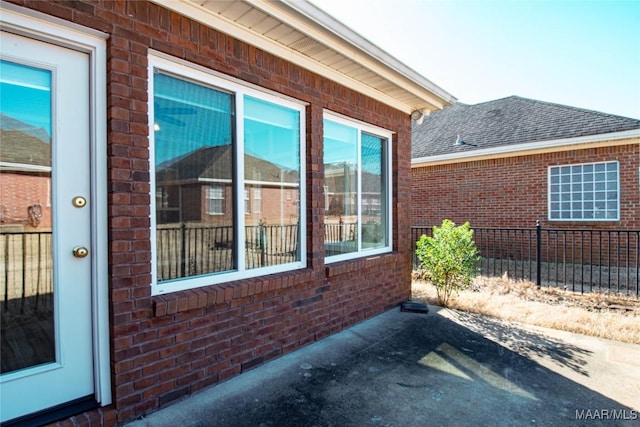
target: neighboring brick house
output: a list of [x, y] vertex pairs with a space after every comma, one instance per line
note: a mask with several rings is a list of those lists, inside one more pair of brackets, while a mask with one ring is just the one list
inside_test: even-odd
[[640, 229], [640, 120], [519, 97], [511, 97], [473, 105], [458, 104], [432, 114], [413, 127], [412, 156], [412, 225], [432, 227], [447, 218], [457, 223], [468, 221], [475, 227], [533, 228], [538, 220], [545, 228]]
[[[19, 302], [5, 292], [0, 303], [2, 326], [1, 423], [42, 424], [60, 419], [59, 425], [113, 425], [140, 417], [182, 397], [229, 378], [398, 305], [410, 295], [410, 162], [411, 118], [449, 106], [455, 98], [305, 1], [106, 1], [40, 2], [13, 0], [0, 3], [2, 114], [46, 131], [51, 164], [52, 239], [26, 247], [0, 231], [0, 288], [27, 289], [31, 282], [54, 282], [45, 311], [38, 296], [23, 295]], [[262, 211], [269, 210], [270, 222], [296, 223], [293, 248], [268, 259], [253, 247], [246, 248], [250, 238], [245, 189], [268, 183], [274, 192], [248, 195], [250, 204], [262, 196]], [[331, 251], [325, 249], [326, 192], [343, 194], [343, 200], [355, 201], [355, 232], [349, 242], [331, 242]], [[186, 219], [200, 222], [204, 211], [223, 212], [231, 238], [217, 245], [206, 227], [190, 241], [185, 238]], [[176, 199], [166, 185], [187, 186], [178, 179], [170, 182], [166, 166], [192, 164], [189, 179], [210, 182], [206, 195], [201, 187]], [[180, 231], [164, 240], [160, 237], [164, 221], [176, 222]], [[344, 164], [344, 179], [325, 180], [325, 171]], [[205, 158], [204, 153], [227, 150], [225, 163]], [[8, 171], [0, 157], [0, 175], [8, 176]], [[377, 185], [351, 185], [365, 179]]]

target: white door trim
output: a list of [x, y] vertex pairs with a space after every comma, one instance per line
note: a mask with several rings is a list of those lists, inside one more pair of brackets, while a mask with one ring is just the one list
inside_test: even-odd
[[106, 108], [106, 44], [107, 34], [11, 4], [0, 1], [0, 28], [6, 31], [87, 53], [90, 58], [90, 76], [91, 174], [91, 198], [92, 202], [91, 221], [91, 229], [93, 246], [92, 255], [92, 300], [94, 369], [96, 401], [103, 406], [112, 403], [109, 346], [109, 309], [107, 239], [107, 209]]

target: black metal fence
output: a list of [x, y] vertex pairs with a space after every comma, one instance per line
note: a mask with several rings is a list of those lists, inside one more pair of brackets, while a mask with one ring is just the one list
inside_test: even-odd
[[19, 231], [12, 232], [4, 231], [0, 235], [0, 311], [23, 314], [28, 313], [44, 313], [51, 312], [53, 305], [53, 270], [52, 235], [50, 231], [39, 232]]
[[[485, 276], [501, 276], [506, 273], [510, 278], [531, 281], [540, 286], [553, 286], [581, 292], [606, 292], [640, 297], [638, 272], [640, 265], [640, 230], [543, 229], [539, 224], [534, 228], [474, 228], [474, 240], [481, 256], [479, 268], [481, 274]], [[424, 234], [431, 236], [432, 227], [412, 227], [413, 268], [418, 268], [419, 261], [415, 255], [415, 242]]]
[[[219, 226], [178, 224], [169, 226], [159, 226], [156, 232], [157, 262], [157, 274], [159, 280], [164, 280], [232, 270], [235, 266], [234, 243], [234, 231], [232, 226]], [[298, 225], [268, 225], [261, 223], [254, 226], [245, 226], [245, 267], [249, 269], [282, 264], [296, 261], [298, 257]]]

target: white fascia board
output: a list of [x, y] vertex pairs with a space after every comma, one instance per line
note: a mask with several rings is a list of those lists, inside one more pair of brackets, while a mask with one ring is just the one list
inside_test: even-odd
[[640, 129], [610, 133], [569, 138], [541, 141], [475, 150], [433, 156], [429, 156], [412, 159], [411, 164], [413, 168], [443, 164], [509, 157], [526, 154], [533, 154], [543, 152], [564, 151], [574, 149], [583, 149], [602, 146], [601, 142], [610, 142], [612, 146], [619, 145], [636, 144], [640, 143]]
[[[237, 39], [305, 68], [313, 71], [349, 88], [386, 104], [409, 115], [417, 106], [410, 105], [358, 81], [334, 69], [319, 63], [311, 58], [288, 48], [283, 45], [243, 27], [188, 0], [150, 0], [161, 6], [174, 11], [197, 21]], [[360, 52], [359, 55], [365, 55], [365, 52]], [[438, 109], [438, 104], [432, 106]]]
[[293, 9], [324, 29], [330, 32], [318, 31], [317, 27], [297, 20], [296, 29], [304, 34], [345, 55], [349, 58], [404, 89], [422, 98], [440, 110], [449, 104], [455, 103], [456, 98], [395, 58], [314, 5], [306, 1], [296, 0], [281, 0], [277, 2], [258, 0], [244, 0], [265, 12], [286, 22], [294, 22], [295, 16], [280, 6], [286, 5], [289, 9]]

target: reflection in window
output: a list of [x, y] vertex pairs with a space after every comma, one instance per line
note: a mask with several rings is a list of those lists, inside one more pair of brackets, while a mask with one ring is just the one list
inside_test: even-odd
[[0, 343], [2, 355], [0, 370], [2, 374], [50, 362], [55, 360], [54, 294], [55, 284], [53, 253], [54, 229], [52, 219], [52, 143], [52, 101], [55, 94], [52, 88], [52, 71], [0, 59], [0, 264], [2, 271], [0, 275]]
[[386, 140], [380, 137], [363, 133], [361, 145], [362, 155], [362, 191], [361, 195], [362, 227], [362, 248], [377, 248], [387, 246], [388, 242], [388, 237], [384, 231], [387, 223], [386, 216], [386, 209], [380, 208], [387, 205], [386, 196], [385, 174], [386, 156]]
[[349, 121], [337, 119], [324, 119], [324, 179], [325, 211], [325, 253], [329, 260], [340, 260], [365, 252], [377, 252], [390, 250], [389, 170], [388, 147], [391, 138], [387, 132], [369, 128]]
[[549, 204], [549, 220], [589, 221], [600, 220], [619, 220], [619, 165], [618, 161], [608, 162], [583, 164], [568, 166], [554, 166], [549, 168], [549, 186], [548, 190]]
[[300, 229], [301, 209], [300, 185], [302, 145], [301, 128], [303, 107], [279, 100], [272, 102], [262, 99], [263, 93], [249, 96], [245, 87], [179, 66], [174, 67], [195, 78], [186, 79], [154, 68], [153, 77], [153, 115], [155, 170], [156, 277], [158, 282], [182, 280], [180, 289], [213, 283], [206, 275], [224, 273], [216, 282], [301, 267]]
[[[299, 200], [300, 180], [300, 112], [296, 110], [245, 95], [244, 100], [244, 164], [245, 186], [249, 203], [245, 205], [247, 231], [246, 238], [248, 247], [257, 248], [260, 253], [259, 261], [250, 251], [247, 255], [246, 268], [255, 268], [267, 264], [287, 262], [289, 256], [299, 257], [297, 243], [300, 209], [299, 203], [293, 203]], [[294, 200], [286, 200], [286, 191], [295, 192]]]
[[208, 213], [212, 215], [223, 215], [225, 212], [225, 186], [220, 184], [209, 185], [209, 209]]
[[359, 228], [358, 219], [357, 193], [358, 183], [358, 142], [359, 134], [357, 129], [343, 124], [325, 120], [324, 125], [324, 163], [326, 209], [325, 218], [325, 249], [327, 256], [358, 251], [357, 237]]
[[[231, 243], [234, 239], [235, 227], [232, 211], [224, 212], [224, 195], [228, 196], [229, 203], [233, 204], [232, 178], [233, 138], [233, 96], [228, 93], [161, 73], [154, 73], [154, 139], [156, 202], [157, 275], [160, 280], [233, 270], [236, 258], [235, 249]], [[224, 248], [224, 256], [203, 256], [209, 254], [211, 245]]]

